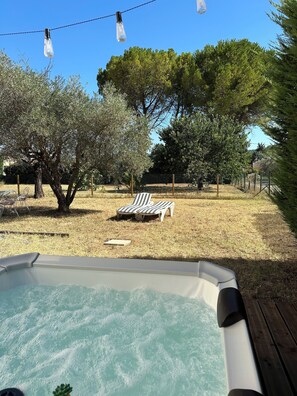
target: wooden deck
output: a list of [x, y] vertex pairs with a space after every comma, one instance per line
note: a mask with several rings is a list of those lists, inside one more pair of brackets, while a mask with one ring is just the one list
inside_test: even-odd
[[252, 339], [257, 362], [263, 387], [264, 394], [268, 396], [297, 396], [297, 304], [293, 304], [243, 298], [248, 318], [250, 332]]

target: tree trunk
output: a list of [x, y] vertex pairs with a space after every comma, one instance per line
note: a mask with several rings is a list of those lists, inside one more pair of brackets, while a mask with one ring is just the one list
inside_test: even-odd
[[58, 207], [58, 212], [66, 214], [70, 212], [70, 205], [72, 201], [70, 197], [64, 195], [62, 188], [62, 187], [58, 173], [58, 169], [54, 169], [53, 171], [50, 171], [46, 168], [44, 168], [46, 176], [49, 181], [50, 186], [55, 195], [57, 199]]
[[58, 212], [61, 213], [67, 214], [70, 213], [70, 207], [65, 203], [60, 203], [59, 201], [58, 206]]
[[61, 213], [66, 213], [64, 214], [70, 213], [70, 204], [68, 204], [66, 198], [63, 193], [61, 194], [58, 193], [57, 195], [55, 192], [56, 198], [57, 196], [58, 206], [58, 212]]
[[35, 168], [35, 186], [34, 197], [35, 199], [39, 199], [44, 197], [44, 193], [42, 183], [42, 169], [40, 165], [38, 164]]

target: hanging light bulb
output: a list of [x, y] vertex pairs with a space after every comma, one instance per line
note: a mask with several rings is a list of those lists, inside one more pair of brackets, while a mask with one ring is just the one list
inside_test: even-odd
[[197, 8], [197, 12], [200, 14], [202, 14], [206, 12], [206, 5], [204, 0], [196, 0]]
[[49, 58], [51, 58], [55, 55], [54, 54], [52, 43], [50, 36], [50, 30], [46, 28], [45, 30], [44, 43], [44, 55]]
[[121, 12], [116, 12], [116, 36], [118, 41], [121, 42], [125, 42], [126, 40], [126, 34], [124, 28], [124, 26], [122, 20]]

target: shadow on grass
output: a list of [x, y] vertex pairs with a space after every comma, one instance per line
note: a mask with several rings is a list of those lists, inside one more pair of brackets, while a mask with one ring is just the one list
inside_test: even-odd
[[[279, 214], [275, 213], [268, 212], [266, 213], [261, 213], [254, 215], [254, 221], [255, 227], [261, 234], [262, 239], [267, 246], [271, 248], [273, 252], [278, 253], [284, 253], [284, 248], [281, 244], [281, 239], [282, 237], [281, 230], [278, 230], [278, 225], [283, 226], [279, 223], [283, 221]], [[297, 249], [297, 239], [293, 237], [285, 241], [285, 246]]]
[[[203, 257], [198, 257], [189, 259], [185, 259], [177, 256], [178, 257], [162, 257], [160, 260], [183, 261], [189, 261], [193, 262], [202, 261], [208, 261], [232, 270], [235, 272], [240, 290], [243, 296], [252, 298], [271, 299], [278, 301], [284, 301], [297, 302], [297, 262], [293, 260], [276, 261], [270, 260], [249, 260], [238, 258], [238, 259]], [[142, 257], [134, 256], [129, 258], [138, 259], [146, 259], [159, 260], [155, 258], [150, 256]]]
[[[24, 208], [18, 209], [19, 217], [22, 218], [26, 217], [30, 218], [35, 217], [46, 217], [57, 218], [76, 217], [80, 217], [94, 213], [102, 213], [102, 210], [88, 209], [73, 209], [71, 208], [69, 213], [60, 213], [55, 209], [51, 207], [45, 206], [35, 206], [30, 208], [30, 211]], [[14, 221], [18, 219], [17, 215], [10, 213], [6, 213], [0, 218], [6, 222]]]
[[145, 215], [143, 220], [136, 220], [135, 215], [133, 214], [128, 214], [130, 215], [125, 215], [121, 217], [118, 219], [116, 215], [108, 218], [107, 221], [119, 221], [117, 222], [126, 221], [138, 223], [147, 223], [154, 220], [155, 221], [159, 221], [159, 215], [146, 216]]

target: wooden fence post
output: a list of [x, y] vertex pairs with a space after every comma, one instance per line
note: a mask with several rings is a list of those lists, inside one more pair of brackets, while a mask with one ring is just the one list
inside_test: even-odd
[[269, 171], [268, 176], [268, 193], [270, 197], [271, 194], [271, 175]]
[[134, 190], [134, 182], [133, 173], [131, 176], [130, 189], [131, 195], [133, 198]]
[[91, 176], [91, 196], [93, 197], [94, 192], [93, 183], [93, 173]]
[[174, 197], [175, 193], [175, 174], [172, 174], [172, 194]]
[[262, 191], [262, 174], [260, 174], [260, 191]]
[[217, 175], [216, 182], [217, 180], [217, 197], [219, 197], [219, 187], [220, 175]]
[[19, 196], [20, 194], [20, 178], [18, 174], [17, 176], [17, 192]]

